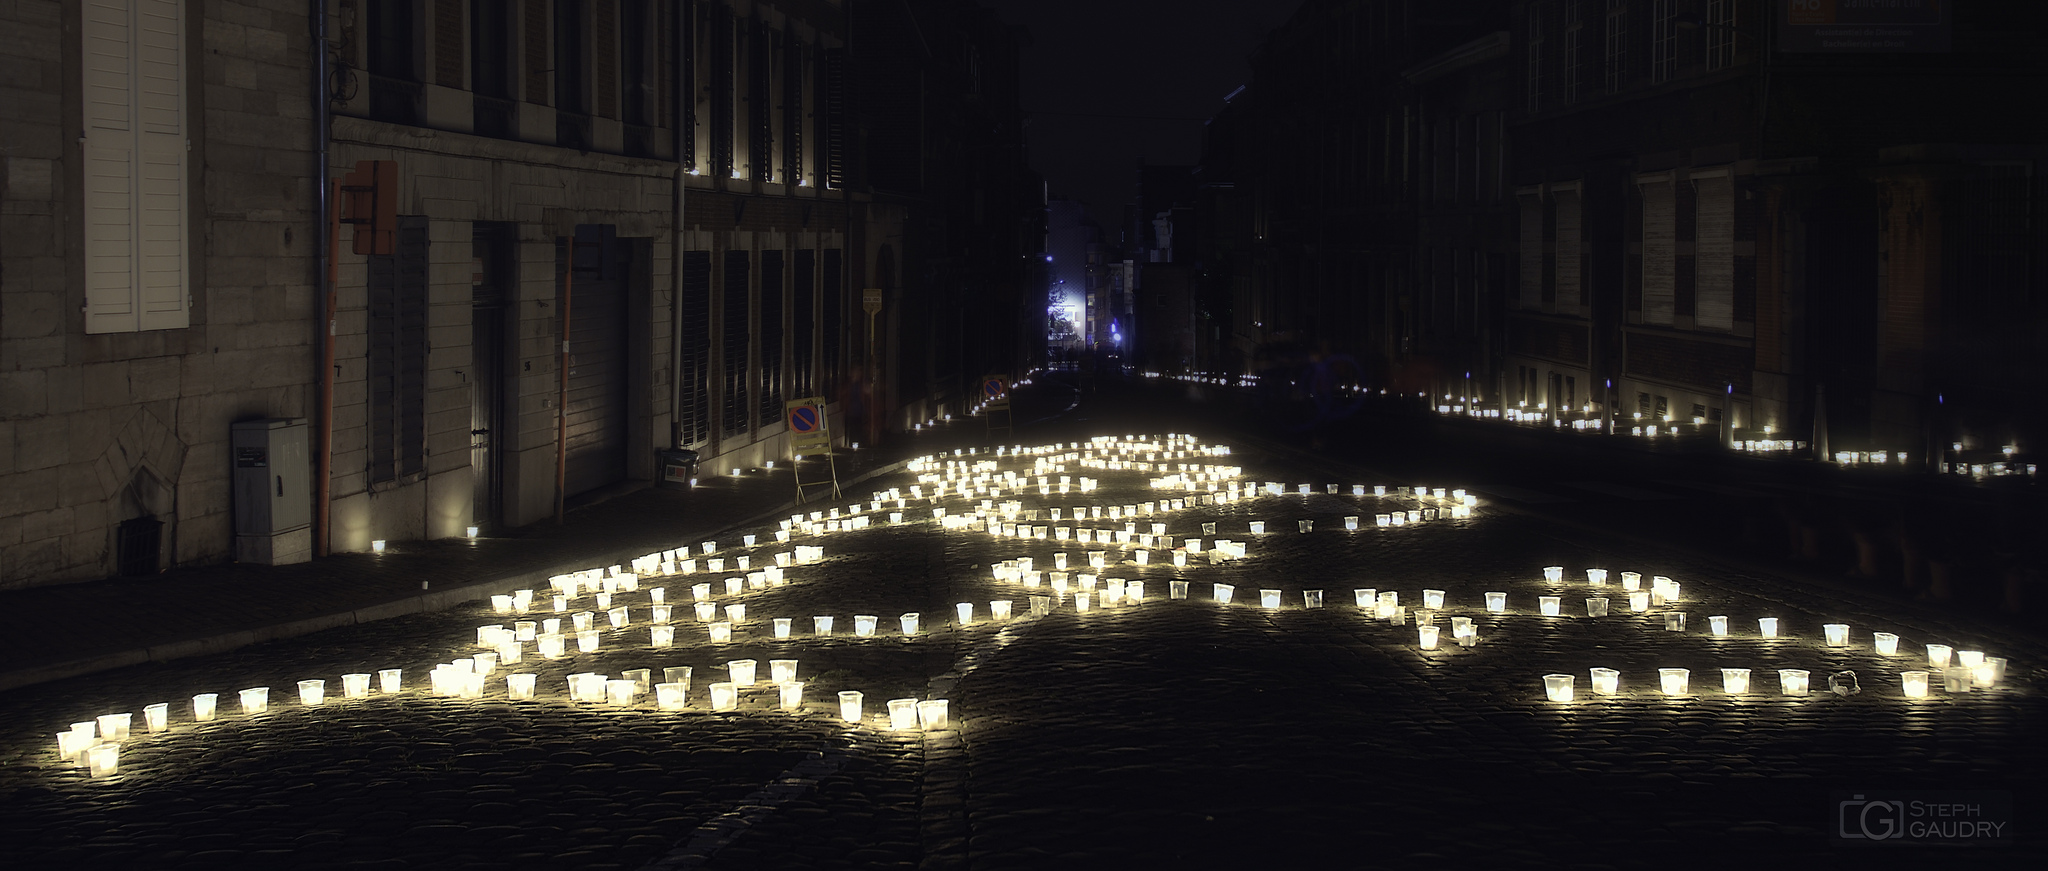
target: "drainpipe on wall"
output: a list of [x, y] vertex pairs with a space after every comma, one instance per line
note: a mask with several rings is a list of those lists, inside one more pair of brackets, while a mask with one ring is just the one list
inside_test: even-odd
[[330, 498], [332, 454], [334, 378], [334, 327], [336, 306], [336, 267], [339, 224], [334, 213], [336, 203], [329, 163], [331, 115], [328, 88], [330, 75], [326, 28], [327, 20], [327, 0], [314, 0], [311, 11], [314, 63], [313, 99], [315, 104], [316, 178], [319, 220], [327, 222], [327, 234], [316, 233], [317, 265], [323, 301], [314, 344], [319, 350], [318, 426], [313, 477], [314, 556], [323, 557], [330, 553]]
[[556, 453], [556, 491], [555, 518], [559, 527], [565, 520], [566, 472], [566, 406], [570, 360], [570, 338], [572, 331], [573, 281], [574, 257], [576, 241], [575, 227], [571, 226], [571, 233], [566, 237], [565, 256], [566, 260], [560, 309], [561, 313], [561, 342], [558, 366], [557, 426]]

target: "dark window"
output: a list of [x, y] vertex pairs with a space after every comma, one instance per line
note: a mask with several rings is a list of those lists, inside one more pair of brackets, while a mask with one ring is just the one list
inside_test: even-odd
[[711, 359], [711, 253], [707, 251], [689, 251], [683, 261], [680, 321], [681, 356], [679, 366], [681, 404], [678, 415], [679, 424], [678, 443], [684, 445], [705, 442], [710, 436], [711, 407], [709, 374]]
[[501, 3], [479, 3], [474, 6], [470, 20], [471, 40], [470, 65], [471, 86], [474, 96], [474, 130], [479, 135], [506, 138], [515, 136], [515, 103], [513, 99], [509, 10]]
[[415, 79], [414, 60], [414, 45], [415, 31], [412, 4], [403, 0], [369, 0], [367, 13], [369, 31], [368, 48], [369, 71], [375, 75], [411, 81]]
[[748, 379], [748, 363], [750, 340], [749, 324], [749, 253], [744, 251], [730, 251], [726, 253], [724, 287], [722, 378], [723, 394], [722, 433], [727, 436], [743, 433], [749, 428]]
[[403, 0], [371, 0], [367, 10], [370, 113], [373, 118], [397, 124], [416, 125], [418, 117], [417, 107], [421, 91], [415, 61], [417, 30], [413, 16], [412, 4]]
[[793, 365], [792, 392], [797, 397], [816, 396], [816, 374], [813, 370], [816, 323], [815, 250], [803, 249], [795, 252], [793, 268], [792, 355]]
[[718, 178], [729, 178], [733, 170], [734, 156], [733, 138], [735, 38], [733, 17], [729, 6], [714, 5], [711, 12], [710, 55], [711, 59], [710, 140], [712, 171]]
[[548, 34], [549, 8], [546, 0], [524, 0], [525, 101], [542, 105], [552, 105], [549, 93], [551, 63]]
[[368, 257], [368, 323], [369, 469], [371, 482], [389, 481], [423, 471], [427, 290], [427, 221], [425, 217], [400, 217], [394, 254]]
[[647, 50], [648, 40], [654, 37], [652, 17], [646, 0], [623, 0], [621, 8], [624, 18], [624, 26], [620, 28], [623, 89], [622, 121], [632, 125], [648, 125], [650, 116], [649, 108], [653, 98], [652, 88], [649, 80]]
[[760, 422], [765, 426], [781, 420], [783, 396], [783, 288], [784, 252], [776, 249], [761, 253], [760, 302]]
[[584, 11], [582, 0], [556, 0], [554, 22], [554, 84], [556, 100], [557, 145], [580, 150], [589, 150], [589, 126], [586, 73]]

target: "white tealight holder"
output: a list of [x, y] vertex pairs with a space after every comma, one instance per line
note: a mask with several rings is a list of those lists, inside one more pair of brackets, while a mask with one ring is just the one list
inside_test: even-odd
[[96, 778], [111, 776], [118, 773], [119, 743], [104, 743], [92, 747], [85, 751], [88, 763], [89, 776]]
[[1444, 608], [1445, 591], [1439, 590], [1426, 589], [1422, 591], [1424, 608], [1436, 610]]
[[592, 629], [575, 632], [577, 648], [580, 653], [592, 653], [598, 651], [600, 644], [600, 636], [599, 631]]
[[708, 630], [710, 640], [715, 643], [730, 643], [732, 636], [733, 624], [727, 621], [718, 621], [709, 623]]
[[1766, 618], [1759, 618], [1758, 622], [1760, 637], [1771, 638], [1776, 638], [1779, 634], [1779, 618], [1768, 617]]
[[1189, 582], [1184, 580], [1169, 580], [1169, 598], [1175, 600], [1183, 600], [1188, 598], [1188, 588]]
[[1832, 623], [1823, 625], [1825, 643], [1831, 647], [1844, 647], [1848, 646], [1849, 628], [1848, 624], [1837, 624]]
[[1728, 618], [1724, 615], [1713, 615], [1708, 617], [1710, 635], [1714, 637], [1728, 637]]
[[873, 636], [878, 620], [877, 615], [855, 615], [853, 619], [854, 623], [854, 635], [864, 638]]
[[1731, 694], [1745, 694], [1749, 692], [1751, 676], [1751, 670], [1746, 668], [1722, 668], [1721, 670], [1724, 692]]
[[664, 711], [678, 711], [686, 709], [686, 685], [679, 683], [671, 683], [666, 682], [655, 684], [654, 689], [656, 696], [657, 708]]
[[1323, 590], [1303, 590], [1303, 603], [1305, 609], [1322, 609], [1324, 602]]
[[1591, 687], [1596, 694], [1611, 695], [1618, 693], [1618, 683], [1619, 671], [1611, 668], [1594, 667], [1590, 669]]
[[324, 700], [324, 680], [302, 680], [297, 682], [297, 688], [300, 701], [303, 705], [314, 706], [322, 704]]
[[942, 731], [949, 728], [949, 700], [932, 699], [917, 702], [916, 707], [917, 717], [920, 727], [926, 731]]
[[710, 599], [711, 595], [711, 584], [707, 582], [694, 584], [691, 586], [693, 601], [699, 602], [703, 602]]
[[917, 700], [913, 698], [892, 699], [886, 702], [890, 719], [890, 727], [892, 731], [915, 731], [917, 727], [917, 713], [916, 708]]
[[168, 715], [168, 703], [156, 703], [145, 706], [143, 710], [146, 729], [153, 733], [165, 731], [168, 727], [167, 723]]
[[1008, 600], [995, 600], [990, 602], [991, 618], [999, 621], [1010, 619], [1012, 602]]
[[863, 694], [858, 691], [842, 691], [838, 693], [841, 720], [848, 723], [859, 723], [862, 717], [862, 708]]
[[745, 622], [747, 607], [744, 603], [736, 603], [724, 606], [724, 610], [728, 621], [735, 623]]
[[1609, 599], [1605, 597], [1592, 597], [1585, 600], [1586, 613], [1588, 617], [1604, 617], [1608, 615]]
[[737, 688], [734, 683], [729, 682], [715, 682], [710, 685], [710, 697], [713, 711], [724, 712], [735, 710], [737, 706]]
[[536, 651], [545, 659], [552, 660], [561, 658], [565, 653], [565, 637], [558, 633], [542, 633], [536, 637]]
[[1808, 696], [1810, 687], [1810, 671], [1803, 669], [1781, 669], [1778, 671], [1782, 694], [1789, 696]]
[[830, 616], [813, 616], [814, 634], [822, 636], [828, 636], [832, 634], [834, 623], [834, 617]]
[[1491, 613], [1504, 613], [1506, 605], [1506, 592], [1486, 592], [1484, 596], [1486, 610]]
[[790, 681], [778, 685], [778, 700], [781, 710], [797, 710], [801, 709], [805, 683], [800, 681]]
[[752, 659], [741, 659], [726, 662], [731, 682], [737, 687], [745, 688], [754, 686], [756, 679], [757, 661]]
[[1927, 661], [1930, 668], [1939, 669], [1946, 669], [1951, 664], [1953, 648], [1949, 645], [1939, 644], [1929, 644], [1925, 646], [1927, 657]]
[[1556, 617], [1561, 615], [1561, 597], [1555, 596], [1540, 596], [1539, 601], [1539, 611], [1542, 616]]
[[126, 740], [129, 736], [130, 726], [132, 722], [132, 713], [119, 713], [115, 714], [98, 715], [95, 719], [99, 734], [107, 741], [119, 741]]
[[1644, 612], [1648, 610], [1651, 604], [1650, 600], [1651, 596], [1649, 591], [1641, 590], [1635, 590], [1628, 593], [1629, 604], [1632, 612]]
[[1664, 615], [1665, 629], [1668, 631], [1684, 631], [1686, 624], [1686, 612], [1666, 612]]
[[1605, 586], [1608, 576], [1608, 570], [1601, 568], [1588, 568], [1586, 572], [1588, 583], [1594, 586]]
[[1426, 650], [1432, 650], [1437, 649], [1440, 635], [1440, 627], [1433, 625], [1419, 625], [1418, 629], [1420, 648]]
[[1641, 573], [1626, 571], [1621, 573], [1622, 583], [1623, 589], [1627, 591], [1634, 591], [1640, 589], [1641, 577]]
[[1929, 696], [1928, 689], [1930, 671], [1912, 670], [1901, 672], [1901, 682], [1903, 694], [1910, 698], [1925, 698]]
[[713, 601], [701, 601], [693, 603], [694, 614], [698, 622], [711, 622], [717, 619], [718, 609], [717, 603]]
[[1692, 679], [1692, 669], [1684, 668], [1659, 668], [1657, 672], [1657, 685], [1668, 696], [1684, 696]]
[[238, 694], [242, 711], [246, 714], [262, 714], [267, 712], [269, 687], [256, 687], [240, 690]]
[[1277, 609], [1281, 607], [1281, 597], [1282, 591], [1277, 589], [1260, 589], [1260, 603], [1262, 608], [1269, 609]]
[[1234, 585], [1220, 584], [1213, 584], [1213, 595], [1215, 603], [1224, 604], [1230, 604], [1234, 593]]
[[1542, 569], [1544, 580], [1547, 582], [1556, 583], [1562, 581], [1563, 567], [1559, 566], [1547, 566]]
[[629, 679], [611, 679], [604, 682], [605, 698], [607, 703], [617, 706], [630, 706], [638, 689], [636, 682]]
[[1356, 607], [1363, 609], [1371, 609], [1376, 607], [1378, 591], [1374, 588], [1354, 589], [1354, 602]]
[[1877, 632], [1872, 635], [1875, 649], [1878, 654], [1888, 656], [1897, 655], [1899, 636], [1893, 633]]
[[386, 694], [397, 693], [401, 691], [402, 669], [382, 669], [377, 672], [381, 692]]
[[1552, 702], [1573, 702], [1574, 692], [1575, 676], [1567, 674], [1550, 674], [1543, 677], [1547, 699]]

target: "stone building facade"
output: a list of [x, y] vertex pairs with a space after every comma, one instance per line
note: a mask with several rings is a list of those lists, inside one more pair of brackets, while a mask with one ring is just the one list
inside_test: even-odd
[[[855, 22], [837, 0], [324, 0], [29, 0], [0, 10], [5, 30], [0, 281], [0, 587], [90, 578], [235, 557], [232, 425], [265, 417], [307, 421], [316, 504], [324, 467], [328, 498], [301, 550], [277, 561], [530, 524], [578, 502], [656, 477], [658, 449], [696, 449], [705, 477], [786, 458], [782, 401], [823, 395], [840, 442], [864, 441], [959, 406], [966, 378], [1021, 366], [1022, 252], [1035, 249], [1016, 118], [1014, 37], [953, 0], [906, 4], [930, 53], [907, 63], [881, 55], [904, 21], [869, 21], [870, 53], [854, 50]], [[395, 166], [396, 223], [390, 253], [357, 253], [362, 225], [341, 225], [328, 264], [325, 202], [368, 161]], [[979, 111], [981, 138], [963, 143], [928, 122], [911, 127], [874, 99], [973, 65], [974, 100], [957, 84], [926, 89], [923, 109]], [[984, 167], [971, 191], [948, 176], [913, 191], [875, 184], [866, 142], [892, 142], [890, 179], [922, 176], [943, 160]], [[963, 337], [953, 328], [968, 309], [1007, 317], [994, 337]], [[860, 297], [871, 286], [887, 296], [872, 342]], [[977, 222], [998, 228], [979, 249], [953, 243]], [[326, 320], [328, 266], [334, 275], [332, 327]]]

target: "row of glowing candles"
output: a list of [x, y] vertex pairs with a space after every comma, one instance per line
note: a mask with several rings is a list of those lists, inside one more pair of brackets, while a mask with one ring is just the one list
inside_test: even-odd
[[[499, 665], [522, 661], [522, 642], [533, 641], [544, 658], [557, 659], [565, 655], [565, 637], [559, 633], [560, 617], [518, 622], [509, 631], [501, 624], [478, 628], [478, 643], [498, 649], [434, 666], [429, 678], [435, 695], [480, 698], [482, 679]], [[630, 624], [628, 607], [611, 607], [611, 599], [622, 592], [637, 592], [641, 574], [693, 574], [697, 563], [687, 546], [637, 558], [630, 574], [620, 565], [552, 576], [554, 611], [562, 614], [585, 592], [591, 593], [615, 630]], [[129, 739], [133, 713], [116, 713], [76, 723], [56, 736], [60, 758], [87, 766], [93, 777], [118, 773], [120, 746]], [[755, 588], [784, 585], [781, 568], [821, 560], [822, 547], [798, 545], [793, 553], [776, 553], [773, 565], [724, 582], [729, 594], [750, 583]], [[490, 597], [494, 612], [521, 615], [532, 608], [535, 590], [525, 589]], [[594, 652], [599, 647], [593, 612], [570, 614], [579, 652]], [[795, 660], [772, 660], [785, 709], [800, 706], [802, 683], [779, 676], [785, 663], [793, 675]], [[244, 715], [264, 714], [270, 709], [270, 687], [240, 689], [236, 695]], [[193, 695], [190, 706], [194, 722], [212, 722], [218, 715], [218, 692]], [[310, 679], [296, 682], [301, 704], [314, 707], [326, 702], [326, 680]], [[144, 727], [152, 733], [169, 731], [169, 702], [144, 706]], [[508, 698], [533, 699], [537, 674], [507, 674]], [[682, 684], [653, 686], [662, 710], [678, 709], [687, 686], [687, 667]], [[646, 681], [608, 681], [599, 694], [615, 701], [647, 690]], [[369, 698], [371, 673], [342, 675], [343, 698]], [[376, 671], [379, 689], [385, 694], [401, 693], [403, 668]], [[716, 604], [706, 601], [712, 585], [702, 582], [691, 587], [699, 619], [715, 612]], [[748, 680], [711, 685], [714, 711], [733, 708], [719, 705], [726, 686], [751, 686], [751, 660], [728, 664], [747, 667]], [[650, 589], [650, 617], [659, 624], [668, 621], [664, 587]], [[801, 513], [784, 522], [775, 539], [787, 542], [790, 527], [826, 520], [826, 512], [816, 512], [806, 521]], [[708, 571], [724, 571], [725, 558], [709, 558], [718, 548], [714, 541], [699, 544]], [[588, 675], [571, 675], [571, 700], [589, 700]], [[674, 627], [653, 626], [653, 647], [670, 647]], [[941, 726], [945, 723], [944, 703], [922, 703]], [[745, 620], [745, 604], [724, 606], [730, 621]], [[856, 634], [871, 634], [874, 617], [856, 617]], [[820, 634], [830, 634], [832, 617], [817, 617], [814, 624]], [[907, 634], [915, 634], [917, 614], [902, 615]], [[728, 625], [711, 630], [715, 640], [730, 640]], [[776, 620], [777, 637], [787, 637], [789, 620]], [[750, 568], [750, 555], [732, 558], [741, 571]], [[743, 544], [753, 547], [758, 537], [748, 533]], [[837, 521], [839, 509], [830, 509], [830, 520]], [[842, 713], [846, 712], [846, 693], [842, 693]], [[852, 710], [859, 710], [856, 691]]]
[[[1988, 658], [1976, 668], [1956, 666], [1899, 672], [1901, 694], [1907, 698], [1922, 699], [1931, 697], [1930, 686], [1939, 686], [1951, 694], [1969, 693], [1973, 688], [1990, 688], [2003, 676], [2004, 659]], [[1690, 685], [1691, 669], [1668, 667], [1657, 669], [1659, 690], [1668, 697], [1694, 694]], [[1553, 702], [1570, 702], [1574, 700], [1576, 676], [1569, 674], [1543, 675], [1546, 698]], [[1778, 669], [1780, 691], [1784, 696], [1809, 696], [1810, 671], [1802, 669]], [[1752, 670], [1748, 668], [1720, 668], [1723, 692], [1731, 696], [1752, 693]], [[1619, 670], [1595, 667], [1590, 669], [1590, 683], [1594, 693], [1602, 695], [1619, 694]]]

